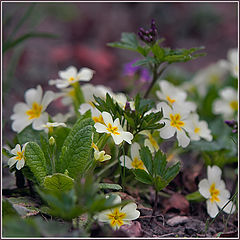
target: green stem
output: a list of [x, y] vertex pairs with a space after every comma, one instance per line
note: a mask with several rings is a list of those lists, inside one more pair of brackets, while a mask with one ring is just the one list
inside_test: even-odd
[[118, 161], [117, 158], [116, 160], [112, 162], [112, 163], [108, 165], [103, 169], [100, 171], [99, 172], [97, 175], [97, 178], [99, 178], [102, 174], [115, 165]]
[[158, 67], [155, 63], [153, 70], [153, 78], [151, 83], [144, 96], [144, 98], [147, 98], [150, 92], [158, 78], [159, 78], [167, 67], [168, 66], [163, 67], [158, 74], [157, 70], [158, 68]]
[[110, 134], [104, 133], [98, 141], [97, 144], [96, 144], [100, 151], [103, 149], [108, 140], [110, 136]]
[[152, 215], [153, 217], [155, 214], [157, 209], [158, 199], [158, 192], [155, 188], [155, 197], [153, 210]]

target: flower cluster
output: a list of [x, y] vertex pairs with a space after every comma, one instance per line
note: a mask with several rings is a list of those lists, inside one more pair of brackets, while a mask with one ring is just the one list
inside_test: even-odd
[[138, 35], [142, 41], [146, 42], [147, 43], [154, 43], [156, 41], [157, 37], [157, 31], [156, 24], [155, 20], [152, 20], [151, 24], [151, 28], [150, 29], [145, 31], [143, 28], [140, 28], [138, 34]]

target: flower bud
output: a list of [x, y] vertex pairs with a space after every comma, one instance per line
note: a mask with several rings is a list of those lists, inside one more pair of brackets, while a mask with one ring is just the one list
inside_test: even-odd
[[54, 145], [55, 144], [55, 140], [54, 137], [51, 136], [49, 139], [49, 143], [50, 145]]

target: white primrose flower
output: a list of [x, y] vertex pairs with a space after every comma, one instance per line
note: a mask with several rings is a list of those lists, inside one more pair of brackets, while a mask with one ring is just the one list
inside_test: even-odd
[[21, 150], [21, 146], [18, 144], [16, 145], [14, 149], [11, 150], [11, 153], [16, 156], [14, 156], [9, 159], [8, 162], [9, 167], [12, 167], [16, 162], [16, 168], [19, 170], [24, 167], [25, 162], [24, 151], [25, 153], [25, 148], [27, 144], [28, 143], [25, 143], [22, 148]]
[[72, 66], [71, 66], [66, 69], [67, 70], [61, 71], [60, 70], [58, 74], [60, 78], [60, 79], [53, 80], [49, 80], [49, 85], [56, 85], [57, 88], [65, 88], [76, 82], [81, 81], [87, 82], [91, 80], [95, 71], [85, 67], [80, 69], [79, 72], [78, 72], [76, 67]]
[[[200, 181], [198, 187], [199, 187], [199, 191], [202, 196], [207, 199], [207, 211], [209, 215], [213, 218], [218, 214], [219, 210], [218, 208], [223, 208], [223, 207], [229, 200], [230, 196], [230, 192], [226, 189], [224, 181], [221, 178], [222, 171], [221, 170], [218, 166], [211, 166], [213, 167], [208, 166], [207, 171], [207, 179], [204, 179]], [[229, 214], [233, 213], [235, 211], [236, 207], [233, 203], [234, 202], [230, 201], [227, 206], [223, 209], [223, 211]]]
[[107, 154], [106, 155], [104, 150], [100, 151], [99, 150], [99, 149], [96, 144], [95, 145], [93, 141], [92, 143], [92, 147], [94, 150], [94, 157], [96, 161], [103, 162], [107, 160], [111, 159], [111, 156]]
[[159, 122], [161, 123], [165, 123], [164, 127], [160, 129], [160, 137], [164, 139], [168, 139], [172, 137], [176, 134], [177, 139], [178, 141], [178, 145], [184, 147], [188, 146], [190, 142], [190, 138], [187, 136], [186, 132], [192, 132], [193, 130], [193, 125], [190, 119], [189, 118], [189, 109], [183, 108], [178, 105], [174, 103], [172, 104], [172, 108], [165, 103], [166, 102], [162, 102], [157, 104], [157, 109], [161, 110], [162, 107], [163, 111], [163, 119]]
[[54, 116], [52, 118], [53, 121], [56, 122], [66, 122], [70, 117], [74, 116], [74, 112], [71, 112], [71, 111], [65, 114], [59, 113], [58, 113]]
[[124, 166], [124, 158], [125, 160], [125, 167], [127, 167], [129, 169], [141, 169], [147, 171], [140, 157], [139, 151], [140, 149], [140, 145], [138, 143], [134, 142], [131, 146], [131, 158], [127, 157], [129, 156], [124, 155], [120, 157], [120, 161], [122, 166]]
[[135, 110], [135, 106], [134, 101], [128, 101], [126, 95], [123, 93], [117, 93], [112, 95], [114, 101], [118, 103], [118, 104], [123, 110], [125, 107], [127, 102], [129, 102], [131, 110]]
[[197, 107], [195, 103], [188, 101], [186, 101], [187, 95], [184, 91], [176, 87], [172, 84], [165, 80], [161, 80], [159, 83], [159, 88], [160, 86], [161, 91], [156, 91], [156, 94], [159, 99], [162, 100], [166, 101], [171, 107], [173, 103], [175, 103], [183, 105], [183, 103], [185, 107], [191, 111], [195, 111]]
[[230, 87], [225, 87], [227, 88], [221, 89], [219, 95], [220, 95], [220, 99], [215, 100], [213, 103], [213, 113], [216, 114], [222, 114], [226, 119], [229, 118], [233, 117], [234, 113], [238, 110], [238, 103], [237, 92], [234, 88]]
[[116, 144], [118, 145], [124, 141], [129, 142], [127, 143], [131, 144], [131, 139], [132, 141], [133, 137], [132, 133], [124, 131], [120, 123], [118, 118], [113, 122], [112, 116], [107, 112], [102, 112], [102, 116], [103, 118], [104, 124], [97, 122], [96, 122], [94, 126], [97, 132], [100, 133], [104, 133], [111, 134], [112, 137], [115, 143]]
[[41, 86], [38, 85], [36, 89], [32, 88], [33, 89], [28, 89], [25, 93], [25, 99], [26, 103], [18, 103], [15, 105], [13, 110], [14, 114], [10, 116], [12, 121], [13, 119], [12, 128], [13, 130], [17, 132], [21, 132], [24, 128], [32, 123], [32, 125], [33, 129], [38, 130], [40, 126], [48, 121], [48, 115], [45, 111], [50, 102], [55, 99], [55, 94], [51, 91], [46, 91], [43, 97], [43, 92]]
[[192, 122], [194, 127], [194, 131], [193, 132], [189, 132], [189, 135], [191, 139], [197, 141], [201, 139], [199, 138], [203, 138], [207, 140], [208, 141], [212, 141], [212, 137], [211, 132], [208, 127], [208, 125], [206, 121], [199, 121], [199, 117], [198, 114], [195, 113], [190, 115], [190, 118]]
[[150, 131], [146, 130], [142, 131], [139, 133], [142, 134], [148, 137], [144, 140], [144, 146], [146, 146], [150, 149], [151, 153], [153, 153], [159, 150], [159, 146], [157, 142], [152, 135]]
[[[96, 217], [98, 220], [98, 221], [107, 223], [115, 230], [121, 227], [122, 225], [127, 224], [131, 224], [131, 221], [136, 219], [139, 218], [140, 214], [141, 213], [137, 210], [137, 205], [134, 203], [129, 203], [122, 207], [118, 207], [100, 212]], [[116, 197], [114, 201], [114, 204], [117, 204], [121, 203], [121, 199], [120, 196], [116, 195]]]
[[191, 81], [191, 83], [187, 82], [185, 83], [185, 87], [190, 86], [190, 87], [195, 86], [195, 87], [200, 95], [203, 97], [206, 95], [208, 86], [211, 85], [219, 85], [223, 82], [228, 71], [228, 67], [224, 60], [219, 60], [218, 62], [211, 64], [207, 67], [197, 72], [196, 74]]
[[227, 56], [229, 63], [229, 68], [231, 73], [234, 77], [238, 78], [238, 74], [239, 68], [238, 64], [239, 59], [238, 54], [238, 49], [230, 49], [227, 54]]
[[41, 129], [38, 130], [42, 130], [43, 129], [46, 133], [50, 132], [50, 133], [52, 132], [54, 127], [61, 127], [59, 126], [63, 127], [66, 127], [66, 124], [65, 123], [53, 122], [48, 122], [45, 124], [41, 125]]
[[79, 114], [83, 114], [89, 110], [90, 110], [92, 115], [92, 119], [93, 119], [95, 123], [98, 122], [104, 124], [103, 118], [101, 112], [92, 104], [86, 103], [82, 103], [84, 104], [81, 104], [78, 111], [81, 113]]

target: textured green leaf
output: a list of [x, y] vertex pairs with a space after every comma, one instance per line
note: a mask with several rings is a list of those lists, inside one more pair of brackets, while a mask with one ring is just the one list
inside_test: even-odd
[[156, 63], [156, 60], [152, 57], [147, 57], [145, 58], [137, 61], [131, 66], [140, 66], [145, 65], [152, 64]]
[[167, 163], [166, 159], [166, 155], [161, 152], [162, 151], [157, 151], [155, 155], [153, 164], [154, 166], [154, 171], [155, 171], [157, 175], [163, 176], [165, 172]]
[[55, 173], [55, 174], [48, 176], [47, 175], [44, 179], [44, 185], [45, 189], [56, 192], [62, 192], [71, 190], [73, 188], [74, 180], [70, 177], [64, 174], [60, 173]]
[[143, 162], [148, 171], [152, 176], [153, 174], [153, 168], [152, 155], [148, 147], [144, 147], [140, 149], [140, 153], [141, 159]]
[[155, 179], [155, 189], [156, 187], [157, 191], [160, 191], [166, 187], [169, 183], [170, 182], [168, 182], [160, 176], [157, 176]]
[[148, 184], [152, 184], [152, 179], [150, 175], [145, 171], [140, 169], [134, 169], [133, 172], [137, 180], [143, 183]]
[[115, 184], [103, 183], [99, 183], [99, 188], [102, 189], [108, 189], [117, 190], [121, 190], [122, 188], [119, 184]]
[[163, 61], [165, 54], [165, 53], [164, 49], [159, 46], [158, 43], [155, 43], [152, 48], [152, 52], [153, 52], [157, 59], [157, 60], [162, 61]]
[[47, 174], [46, 160], [44, 156], [44, 154], [38, 144], [34, 142], [29, 142], [26, 146], [25, 150], [25, 154], [26, 164], [30, 169], [33, 173], [39, 183], [42, 184], [44, 180], [44, 178]]
[[85, 119], [81, 117], [74, 126], [66, 139], [63, 145], [61, 154], [59, 160], [56, 165], [58, 172], [63, 172], [67, 169], [70, 177], [76, 178], [80, 174], [84, 173], [85, 169], [90, 164], [89, 156], [91, 152], [92, 136], [93, 131], [92, 126], [95, 122], [90, 118]]
[[168, 183], [174, 179], [176, 177], [180, 170], [180, 162], [177, 162], [176, 164], [168, 168], [167, 168], [166, 172], [164, 176], [164, 178]]

